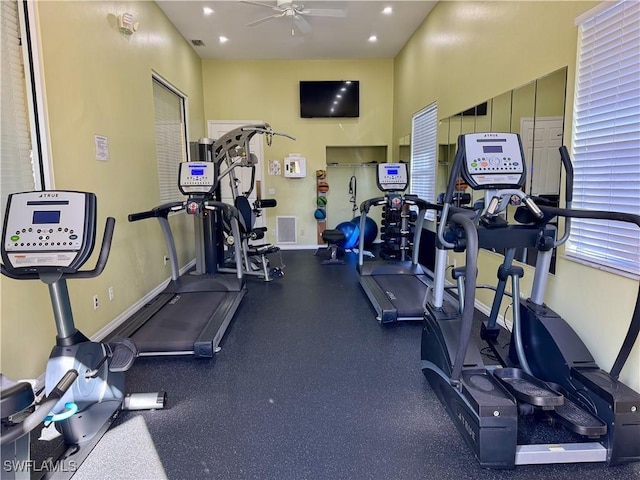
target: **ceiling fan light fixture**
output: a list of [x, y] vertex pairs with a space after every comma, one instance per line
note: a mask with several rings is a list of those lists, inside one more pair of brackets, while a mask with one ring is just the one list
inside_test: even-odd
[[258, 25], [266, 21], [283, 17], [287, 17], [291, 19], [292, 23], [291, 34], [295, 36], [296, 30], [304, 35], [311, 32], [311, 26], [305, 17], [307, 16], [328, 17], [346, 17], [347, 11], [343, 9], [311, 9], [305, 8], [303, 4], [298, 4], [291, 0], [277, 0], [275, 6], [251, 0], [238, 0], [242, 3], [267, 8], [276, 12], [266, 17], [250, 22], [245, 26], [253, 26]]

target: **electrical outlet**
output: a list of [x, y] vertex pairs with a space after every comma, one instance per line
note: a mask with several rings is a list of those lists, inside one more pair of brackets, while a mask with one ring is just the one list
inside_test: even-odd
[[108, 296], [110, 301], [113, 301], [114, 297], [114, 290], [113, 286], [110, 286], [108, 289]]
[[163, 258], [163, 265], [166, 266], [169, 261], [169, 257], [165, 255]]
[[93, 304], [94, 310], [97, 310], [99, 306], [99, 300], [97, 295], [94, 295], [93, 298]]

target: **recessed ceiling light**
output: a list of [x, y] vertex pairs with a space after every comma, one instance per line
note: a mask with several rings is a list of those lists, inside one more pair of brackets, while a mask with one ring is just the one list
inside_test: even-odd
[[228, 38], [224, 36], [220, 36], [219, 39], [219, 43], [223, 44], [227, 42], [228, 40]]
[[204, 15], [210, 15], [214, 13], [214, 10], [212, 8], [208, 7], [204, 6], [206, 7], [203, 7], [203, 11]]
[[376, 42], [377, 40], [377, 36], [375, 35], [371, 35], [368, 40], [370, 42]]
[[388, 6], [384, 8], [382, 12], [384, 14], [391, 14], [393, 11], [392, 7]]

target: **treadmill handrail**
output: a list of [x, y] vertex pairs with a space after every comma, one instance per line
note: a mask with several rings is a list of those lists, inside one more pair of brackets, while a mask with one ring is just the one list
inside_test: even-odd
[[377, 197], [363, 201], [360, 206], [360, 212], [366, 214], [367, 214], [372, 206], [378, 206], [383, 204], [386, 203], [386, 197], [382, 196], [384, 197]]
[[[412, 253], [412, 264], [417, 266], [419, 259], [420, 245], [422, 230], [427, 210], [441, 210], [443, 206], [428, 202], [415, 195], [410, 194], [402, 195], [403, 202], [409, 205], [414, 205], [419, 208], [416, 225], [415, 224], [414, 245]], [[387, 200], [387, 195], [366, 200], [361, 203], [360, 208], [361, 215], [359, 227], [360, 231], [358, 250], [358, 264], [361, 268], [364, 263], [364, 232], [366, 221], [366, 217], [369, 211], [372, 206], [380, 206], [386, 204]]]
[[133, 213], [128, 215], [128, 220], [131, 222], [152, 218], [162, 217], [167, 218], [169, 213], [181, 210], [185, 207], [185, 201], [175, 201], [159, 205], [148, 211]]

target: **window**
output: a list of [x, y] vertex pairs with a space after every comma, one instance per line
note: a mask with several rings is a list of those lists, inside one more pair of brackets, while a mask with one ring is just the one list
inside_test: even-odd
[[187, 140], [186, 109], [186, 96], [170, 85], [159, 77], [154, 74], [153, 79], [153, 87], [158, 175], [160, 194], [160, 203], [164, 203], [183, 200], [183, 197], [178, 187], [178, 180], [179, 164], [188, 159], [187, 152], [188, 144]]
[[[574, 105], [574, 118], [572, 146], [574, 170], [573, 208], [615, 211], [640, 215], [640, 81], [638, 75], [640, 66], [640, 2], [622, 1], [612, 5], [607, 2], [594, 13], [589, 13], [580, 19], [578, 59]], [[640, 275], [640, 235], [637, 226], [616, 222], [574, 219], [572, 223], [571, 235], [567, 244], [567, 254], [592, 263]]]
[[[33, 80], [34, 68], [32, 60], [31, 39], [25, 34], [28, 17], [25, 3], [14, 1], [2, 1], [0, 5], [1, 57], [1, 124], [0, 179], [2, 219], [3, 218], [8, 195], [15, 192], [43, 189], [44, 178], [42, 174], [42, 158], [40, 154], [40, 137], [36, 134], [32, 135], [32, 127], [35, 131], [35, 97], [33, 88], [36, 84]], [[32, 38], [36, 32], [31, 32]]]
[[[435, 102], [415, 114], [412, 119], [411, 150], [410, 181], [409, 191], [427, 202], [435, 203], [436, 173], [437, 113], [437, 103]], [[430, 210], [427, 214], [427, 219], [434, 219], [434, 212]]]

